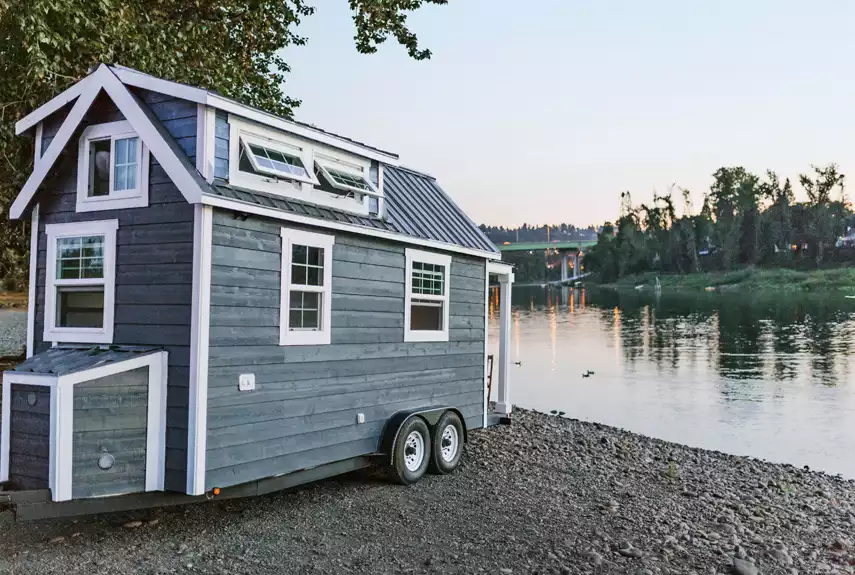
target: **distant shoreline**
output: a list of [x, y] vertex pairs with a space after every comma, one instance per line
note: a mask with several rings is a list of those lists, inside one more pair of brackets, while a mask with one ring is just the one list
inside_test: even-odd
[[855, 267], [803, 271], [782, 268], [776, 269], [748, 268], [727, 272], [704, 272], [688, 274], [658, 274], [651, 272], [621, 278], [615, 282], [606, 283], [588, 282], [598, 287], [610, 289], [647, 291], [655, 289], [657, 277], [662, 290], [722, 292], [730, 291], [751, 292], [836, 292], [842, 295], [855, 295]]

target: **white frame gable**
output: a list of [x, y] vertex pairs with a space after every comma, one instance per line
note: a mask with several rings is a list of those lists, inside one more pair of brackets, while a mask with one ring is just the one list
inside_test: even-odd
[[16, 128], [19, 132], [46, 117], [45, 112], [52, 113], [74, 99], [75, 103], [65, 120], [10, 208], [10, 218], [20, 220], [35, 194], [101, 90], [105, 91], [176, 186], [189, 203], [200, 203], [202, 194], [208, 185], [174, 140], [146, 106], [120, 81], [109, 67], [102, 64], [95, 71], [68, 90], [19, 122]]

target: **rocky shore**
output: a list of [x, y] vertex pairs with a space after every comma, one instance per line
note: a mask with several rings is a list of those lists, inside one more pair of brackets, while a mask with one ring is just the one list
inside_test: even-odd
[[4, 526], [0, 540], [0, 573], [60, 573], [64, 575], [104, 573], [412, 573], [709, 574], [814, 574], [855, 573], [855, 483], [802, 469], [671, 444], [600, 425], [518, 410], [513, 425], [472, 432], [462, 468], [451, 477], [430, 476], [410, 488], [389, 484], [375, 472], [362, 472], [272, 496], [121, 515]]

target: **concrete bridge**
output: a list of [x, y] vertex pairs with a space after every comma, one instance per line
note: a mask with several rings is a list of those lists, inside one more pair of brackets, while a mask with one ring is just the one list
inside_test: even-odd
[[533, 253], [537, 251], [549, 252], [560, 256], [561, 268], [561, 279], [549, 283], [556, 284], [572, 283], [587, 276], [581, 272], [581, 261], [585, 250], [597, 244], [597, 240], [577, 240], [575, 241], [533, 242], [505, 243], [497, 246], [500, 252], [526, 252]]

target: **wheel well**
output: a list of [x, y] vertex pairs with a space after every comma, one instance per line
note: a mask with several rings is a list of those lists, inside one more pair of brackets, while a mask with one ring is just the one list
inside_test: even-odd
[[458, 408], [451, 406], [432, 406], [430, 407], [399, 411], [392, 415], [387, 422], [384, 428], [377, 451], [377, 453], [391, 458], [394, 451], [396, 437], [402, 425], [412, 417], [418, 417], [424, 420], [429, 428], [433, 429], [440, 418], [445, 412], [449, 411], [453, 412], [460, 418], [463, 429], [463, 441], [468, 442], [468, 432], [464, 418], [461, 412]]

